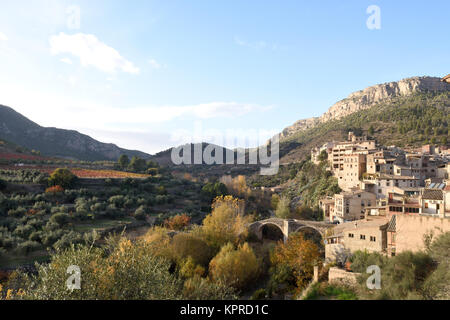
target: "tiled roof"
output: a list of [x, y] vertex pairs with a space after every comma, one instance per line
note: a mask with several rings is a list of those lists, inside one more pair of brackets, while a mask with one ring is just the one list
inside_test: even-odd
[[389, 223], [387, 228], [387, 232], [396, 232], [396, 215], [393, 215]]
[[422, 197], [423, 199], [434, 200], [443, 200], [443, 194], [442, 190], [428, 189], [424, 189]]

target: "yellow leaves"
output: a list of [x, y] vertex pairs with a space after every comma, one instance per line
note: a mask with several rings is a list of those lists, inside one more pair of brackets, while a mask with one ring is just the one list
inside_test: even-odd
[[251, 281], [257, 278], [260, 272], [260, 262], [249, 245], [245, 243], [236, 249], [234, 247], [230, 242], [227, 245], [223, 246], [219, 253], [210, 261], [210, 275], [212, 279], [216, 281], [219, 280], [223, 281], [229, 285], [239, 289], [245, 288]]
[[244, 215], [244, 208], [245, 204], [243, 200], [237, 199], [230, 196], [220, 196], [214, 200], [212, 213], [205, 218], [203, 222], [202, 231], [206, 241], [212, 246], [218, 248], [227, 243], [230, 242], [236, 245], [247, 236], [248, 231], [247, 226], [251, 221], [253, 217]]
[[276, 246], [271, 258], [272, 265], [286, 265], [294, 270], [294, 275], [296, 278], [298, 288], [303, 288], [312, 277], [314, 266], [321, 260], [321, 256], [319, 248], [313, 241], [305, 240], [302, 234], [295, 234], [290, 237], [286, 243], [281, 242]]
[[223, 176], [220, 181], [224, 184], [225, 184], [229, 192], [235, 196], [243, 198], [246, 198], [251, 195], [251, 190], [247, 185], [245, 176], [241, 175], [238, 176], [234, 178], [231, 178], [231, 176]]

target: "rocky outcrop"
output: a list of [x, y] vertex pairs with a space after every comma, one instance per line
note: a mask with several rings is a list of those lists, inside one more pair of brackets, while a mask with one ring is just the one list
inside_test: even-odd
[[338, 102], [332, 106], [320, 117], [306, 119], [297, 121], [293, 125], [286, 128], [282, 131], [282, 137], [290, 136], [296, 132], [309, 129], [321, 123], [342, 118], [358, 111], [370, 108], [379, 103], [400, 96], [407, 96], [415, 93], [432, 91], [437, 92], [450, 91], [450, 84], [442, 81], [440, 78], [432, 77], [413, 77], [394, 82], [379, 84], [351, 94], [346, 98]]

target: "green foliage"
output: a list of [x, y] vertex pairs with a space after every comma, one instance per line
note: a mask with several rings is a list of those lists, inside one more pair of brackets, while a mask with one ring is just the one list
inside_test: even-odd
[[228, 193], [227, 187], [223, 183], [219, 182], [215, 182], [217, 183], [207, 183], [202, 189], [202, 194], [210, 200], [210, 201], [219, 196], [227, 195]]
[[69, 169], [62, 168], [58, 168], [53, 172], [48, 180], [49, 185], [52, 186], [60, 186], [66, 189], [73, 187], [74, 183], [76, 182], [77, 178]]
[[130, 160], [128, 156], [124, 154], [120, 156], [118, 160], [118, 164], [120, 168], [125, 169], [127, 168], [130, 163]]
[[287, 219], [291, 217], [290, 203], [290, 199], [286, 196], [282, 196], [279, 200], [277, 204], [276, 210], [275, 212], [276, 216], [283, 219]]

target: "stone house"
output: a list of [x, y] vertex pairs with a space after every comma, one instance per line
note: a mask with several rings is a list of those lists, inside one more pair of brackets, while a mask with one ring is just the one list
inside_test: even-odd
[[333, 232], [326, 237], [325, 252], [325, 257], [326, 261], [334, 261], [342, 263], [343, 260], [349, 255], [358, 250], [373, 252], [386, 253], [387, 247], [387, 235], [386, 231], [388, 226], [389, 220], [387, 217], [375, 217], [368, 219], [344, 223], [333, 228]]
[[436, 216], [412, 215], [396, 214], [391, 217], [387, 230], [387, 252], [388, 256], [393, 256], [401, 252], [409, 250], [413, 251], [417, 251], [425, 249], [425, 244], [424, 240], [426, 235], [432, 235], [435, 237], [440, 234], [450, 231], [450, 219]]
[[348, 192], [341, 192], [340, 194], [336, 194], [334, 198], [335, 202], [334, 207], [334, 213], [330, 217], [330, 221], [334, 221], [343, 222], [357, 220], [365, 218], [365, 208], [373, 206], [376, 204], [376, 198], [375, 194], [358, 189], [353, 189]]

